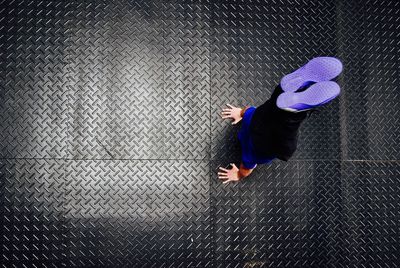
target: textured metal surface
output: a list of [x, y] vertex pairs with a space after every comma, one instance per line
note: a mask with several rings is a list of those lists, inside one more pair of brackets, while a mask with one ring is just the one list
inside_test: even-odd
[[343, 221], [347, 224], [342, 227], [343, 251], [343, 265], [366, 267], [397, 267], [400, 261], [400, 249], [399, 245], [400, 233], [399, 227], [400, 223], [399, 211], [400, 205], [400, 196], [399, 192], [400, 184], [399, 180], [400, 176], [400, 167], [398, 162], [346, 162], [343, 166], [343, 183], [342, 187]]
[[[0, 1], [0, 179], [1, 267], [397, 267], [400, 262], [400, 206], [399, 89], [400, 5], [394, 1], [259, 1], [176, 0], [170, 1], [91, 0], [87, 1], [19, 1]], [[236, 136], [240, 127], [220, 119], [219, 112], [225, 104], [258, 106], [266, 100], [282, 76], [317, 55], [336, 55], [344, 61], [344, 73], [337, 79], [343, 90], [340, 97], [306, 120], [301, 129], [298, 150], [292, 160], [260, 166], [241, 183], [222, 185], [216, 177], [217, 167], [240, 161], [240, 149]]]
[[399, 3], [395, 1], [385, 1], [379, 5], [375, 5], [373, 1], [365, 4], [352, 5], [345, 1], [339, 5], [338, 21], [341, 26], [338, 31], [340, 56], [344, 59], [345, 69], [342, 77], [344, 93], [342, 97], [342, 126], [344, 143], [342, 149], [345, 159], [368, 159], [385, 160], [400, 159], [400, 150], [398, 145], [400, 141], [400, 123], [399, 119], [400, 97], [398, 82], [400, 71], [399, 51], [400, 37], [398, 16], [400, 11]]
[[65, 210], [67, 258], [67, 267], [105, 266], [110, 267], [155, 267], [168, 266], [172, 267], [191, 266], [206, 267], [210, 260], [209, 168], [207, 162], [189, 161], [68, 161], [66, 168], [66, 187]]
[[163, 156], [164, 130], [165, 126], [163, 118], [164, 102], [163, 32], [161, 20], [158, 19], [161, 6], [156, 6], [153, 2], [105, 1], [82, 2], [78, 1], [72, 3], [71, 33], [70, 37], [68, 73], [69, 78], [69, 109], [70, 119], [68, 156], [72, 158], [93, 158], [97, 159], [108, 158], [159, 158]]
[[1, 263], [3, 267], [51, 267], [60, 265], [63, 261], [66, 252], [65, 229], [64, 217], [65, 213], [64, 208], [65, 186], [63, 162], [59, 160], [27, 160], [23, 159], [11, 160], [0, 160], [1, 184], [0, 188], [1, 200], [1, 249]]
[[277, 163], [262, 167], [253, 174], [252, 178], [236, 185], [223, 185], [216, 180], [212, 181], [212, 223], [214, 237], [213, 241], [214, 245], [215, 267], [277, 267], [280, 263], [284, 262], [286, 266], [291, 267], [301, 258], [299, 254], [300, 247], [299, 240], [301, 217], [301, 205], [299, 197], [299, 180], [297, 162], [287, 164]]
[[68, 18], [69, 5], [65, 2], [53, 1], [44, 2], [38, 1], [16, 1], [12, 3], [1, 1], [1, 49], [0, 70], [1, 74], [0, 99], [0, 156], [9, 158], [16, 157], [38, 158], [43, 157], [66, 157], [67, 147], [68, 110], [67, 77], [67, 43], [69, 27]]

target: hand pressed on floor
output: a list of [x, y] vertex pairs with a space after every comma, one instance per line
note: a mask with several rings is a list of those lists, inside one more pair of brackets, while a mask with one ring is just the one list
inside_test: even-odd
[[236, 166], [236, 165], [231, 163], [232, 168], [231, 169], [227, 169], [220, 167], [219, 169], [221, 170], [218, 174], [219, 179], [224, 180], [223, 183], [227, 183], [233, 181], [240, 181], [239, 170]]
[[230, 107], [231, 108], [224, 108], [221, 114], [222, 114], [222, 118], [224, 119], [228, 118], [233, 119], [232, 125], [233, 124], [237, 124], [242, 118], [241, 113], [242, 109], [237, 107], [235, 107], [229, 104], [226, 105]]

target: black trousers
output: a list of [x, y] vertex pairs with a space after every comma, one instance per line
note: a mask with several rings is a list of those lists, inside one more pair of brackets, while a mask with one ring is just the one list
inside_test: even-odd
[[250, 124], [250, 134], [255, 152], [260, 157], [264, 157], [275, 156], [280, 159], [286, 161], [293, 155], [297, 147], [298, 131], [301, 124], [305, 119], [307, 117], [308, 111], [294, 113], [283, 110], [277, 107], [276, 102], [279, 95], [284, 92], [278, 84], [270, 97], [265, 103], [258, 107], [257, 107]]

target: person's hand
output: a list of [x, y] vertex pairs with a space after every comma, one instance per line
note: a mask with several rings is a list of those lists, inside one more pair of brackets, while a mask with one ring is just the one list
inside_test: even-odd
[[231, 163], [232, 168], [230, 170], [220, 167], [219, 169], [221, 170], [218, 174], [219, 179], [224, 180], [223, 183], [233, 182], [241, 180], [240, 179], [239, 174], [239, 170], [236, 166], [236, 165]]
[[235, 107], [229, 104], [226, 105], [230, 107], [231, 108], [224, 108], [222, 112], [222, 117], [223, 119], [230, 118], [234, 120], [232, 123], [232, 124], [236, 124], [242, 119], [241, 114], [241, 110], [243, 109]]

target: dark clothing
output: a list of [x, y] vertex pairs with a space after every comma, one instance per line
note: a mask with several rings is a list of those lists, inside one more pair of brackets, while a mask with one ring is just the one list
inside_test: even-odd
[[242, 162], [243, 166], [247, 169], [251, 169], [255, 168], [259, 164], [266, 164], [272, 162], [276, 157], [259, 158], [254, 152], [253, 144], [251, 140], [249, 127], [252, 120], [252, 117], [256, 109], [255, 107], [248, 107], [245, 111], [243, 115], [242, 123], [241, 128], [238, 134], [238, 138], [240, 142], [242, 151]]
[[257, 108], [254, 113], [250, 125], [250, 135], [255, 153], [258, 157], [265, 158], [276, 156], [279, 159], [286, 161], [293, 155], [297, 147], [298, 130], [302, 122], [307, 116], [307, 111], [296, 113], [285, 111], [277, 107], [276, 104], [277, 97], [283, 92], [279, 84], [275, 89], [269, 100]]

